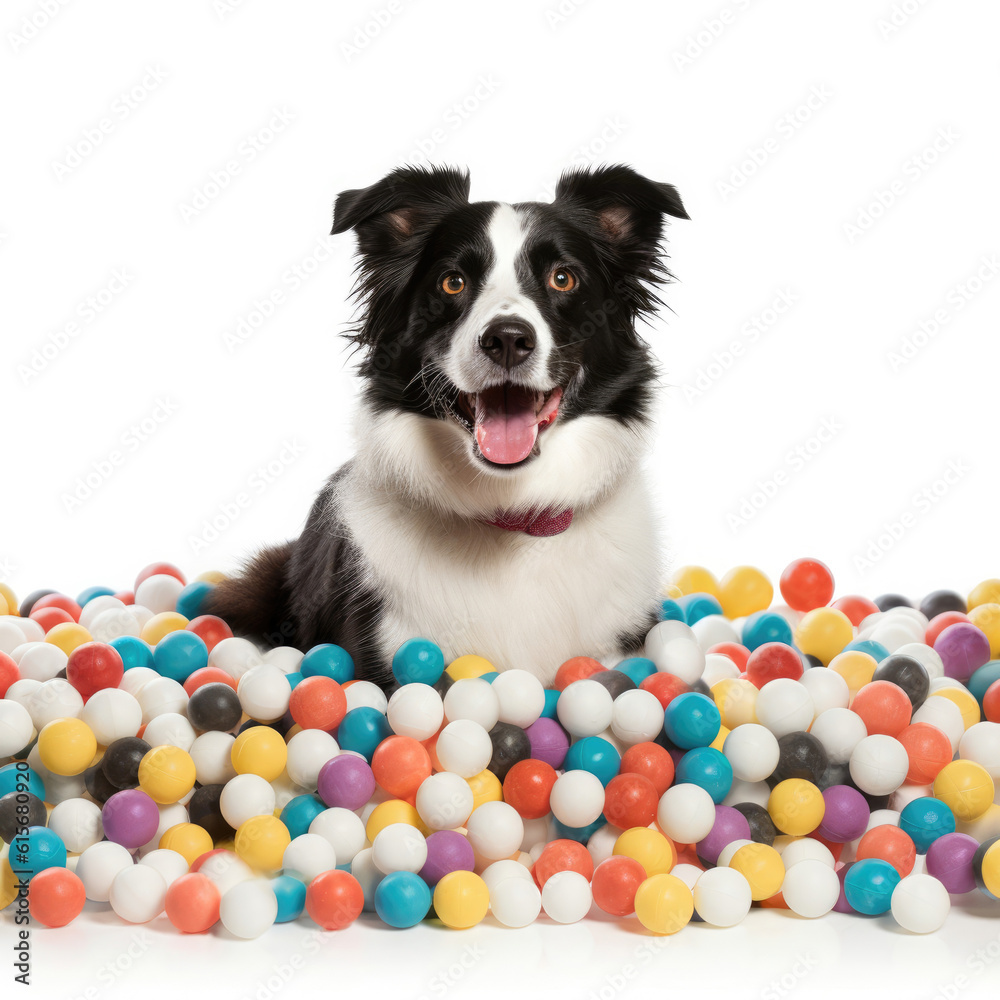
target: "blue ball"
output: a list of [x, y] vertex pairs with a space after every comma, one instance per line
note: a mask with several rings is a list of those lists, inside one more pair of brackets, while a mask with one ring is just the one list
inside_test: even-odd
[[560, 693], [557, 689], [545, 689], [544, 692], [545, 699], [542, 717], [554, 719], [557, 718], [557, 705]]
[[491, 684], [499, 675], [499, 671], [490, 671], [483, 674], [479, 675], [479, 679], [486, 681]]
[[298, 879], [289, 875], [281, 875], [270, 880], [270, 886], [276, 897], [278, 906], [275, 922], [279, 923], [288, 922], [296, 919], [304, 911], [306, 898], [306, 885]]
[[662, 601], [659, 616], [660, 621], [676, 620], [684, 623], [685, 617], [684, 610], [676, 600], [667, 598]]
[[385, 715], [371, 707], [364, 706], [348, 711], [336, 732], [336, 740], [342, 750], [352, 750], [364, 756], [369, 764], [378, 745], [391, 734], [391, 729]]
[[205, 581], [195, 581], [186, 585], [179, 594], [176, 603], [176, 611], [190, 620], [199, 616], [203, 605], [206, 598], [213, 588], [213, 585]]
[[32, 826], [27, 828], [25, 835], [15, 837], [10, 849], [11, 866], [19, 872], [26, 873], [29, 879], [45, 869], [55, 867], [67, 867], [67, 850], [61, 838], [51, 830], [42, 826]]
[[855, 640], [845, 646], [843, 651], [860, 651], [870, 655], [879, 663], [889, 655], [889, 651], [885, 646], [878, 642], [873, 640]]
[[132, 636], [120, 636], [111, 640], [109, 644], [116, 649], [122, 659], [125, 671], [137, 667], [154, 668], [153, 652], [151, 647], [142, 639]]
[[696, 593], [682, 596], [677, 601], [684, 613], [684, 620], [688, 625], [692, 625], [703, 618], [712, 615], [722, 615], [722, 607], [718, 599], [707, 593]]
[[300, 671], [295, 671], [285, 675], [288, 682], [292, 690], [305, 678]]
[[379, 917], [384, 923], [397, 928], [408, 928], [419, 924], [427, 915], [431, 907], [432, 897], [431, 891], [426, 882], [417, 874], [406, 871], [397, 871], [385, 876], [379, 883], [375, 891], [374, 900], [375, 909]]
[[723, 753], [711, 747], [697, 747], [686, 752], [676, 766], [675, 783], [693, 783], [708, 791], [716, 805], [721, 804], [731, 788], [733, 780], [732, 766]]
[[975, 671], [970, 678], [967, 684], [968, 689], [978, 701], [981, 710], [984, 696], [987, 690], [996, 680], [1000, 679], [1000, 660], [991, 660]]
[[956, 819], [951, 809], [943, 802], [931, 796], [923, 796], [912, 800], [902, 809], [899, 819], [899, 826], [913, 841], [918, 853], [925, 854], [935, 839], [956, 831]]
[[153, 650], [153, 669], [161, 675], [175, 680], [182, 684], [195, 671], [208, 665], [208, 651], [205, 642], [197, 634], [184, 630], [176, 630], [165, 635], [156, 645]]
[[392, 660], [392, 671], [399, 684], [422, 683], [433, 685], [440, 679], [445, 667], [443, 651], [434, 643], [424, 638], [412, 638], [403, 643], [396, 651]]
[[751, 651], [769, 642], [779, 642], [792, 646], [793, 638], [792, 627], [784, 617], [774, 612], [765, 610], [753, 613], [745, 621], [742, 632], [742, 645]]
[[672, 699], [665, 709], [664, 718], [664, 730], [667, 738], [679, 748], [688, 750], [698, 747], [708, 747], [718, 736], [721, 725], [721, 715], [713, 699], [699, 692], [686, 692]]
[[603, 827], [607, 825], [607, 820], [602, 813], [593, 823], [585, 827], [579, 828], [569, 827], [557, 820], [553, 819], [555, 831], [557, 839], [570, 839], [585, 845], [593, 834]]
[[563, 770], [585, 770], [597, 776], [605, 787], [620, 772], [621, 756], [618, 751], [609, 741], [597, 736], [589, 736], [576, 741], [568, 750], [563, 765]]
[[290, 836], [294, 838], [308, 832], [310, 825], [317, 815], [325, 811], [327, 807], [318, 795], [305, 793], [295, 796], [288, 801], [281, 811], [279, 818], [288, 829]]
[[613, 668], [625, 673], [638, 687], [649, 676], [656, 673], [656, 667], [653, 661], [644, 657], [631, 657], [623, 660]]
[[0, 798], [11, 792], [24, 791], [27, 782], [27, 791], [45, 801], [47, 796], [44, 784], [40, 776], [22, 763], [11, 763], [0, 767]]
[[328, 643], [315, 646], [308, 650], [302, 660], [299, 669], [304, 677], [320, 675], [330, 677], [342, 684], [354, 678], [355, 669], [353, 660], [348, 652], [340, 646]]
[[81, 608], [96, 597], [103, 596], [113, 596], [116, 592], [110, 588], [99, 586], [93, 586], [85, 589], [77, 596], [76, 602]]
[[844, 879], [844, 891], [848, 903], [856, 912], [868, 915], [876, 915], [885, 913], [890, 909], [892, 892], [901, 879], [898, 871], [887, 861], [877, 858], [868, 858], [857, 862], [850, 867]]

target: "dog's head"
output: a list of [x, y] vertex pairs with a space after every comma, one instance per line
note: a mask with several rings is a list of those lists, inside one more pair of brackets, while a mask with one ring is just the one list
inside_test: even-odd
[[688, 218], [675, 187], [649, 180], [624, 165], [564, 173], [551, 203], [468, 202], [469, 175], [450, 168], [400, 168], [368, 188], [342, 192], [335, 203], [333, 233], [356, 230], [360, 260], [357, 290], [363, 311], [352, 337], [365, 352], [362, 367], [368, 423], [362, 436], [379, 452], [383, 469], [427, 498], [449, 490], [452, 509], [479, 514], [499, 507], [580, 504], [607, 487], [639, 451], [648, 419], [654, 370], [648, 348], [635, 330], [636, 320], [657, 306], [656, 286], [669, 278], [661, 248], [664, 215]]

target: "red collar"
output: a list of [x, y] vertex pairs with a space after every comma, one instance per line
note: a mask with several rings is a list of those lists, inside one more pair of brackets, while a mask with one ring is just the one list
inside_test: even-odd
[[509, 531], [521, 531], [536, 537], [547, 537], [564, 532], [570, 525], [573, 515], [572, 507], [554, 513], [551, 509], [541, 509], [533, 508], [523, 513], [511, 511], [498, 511], [493, 519], [482, 519], [484, 523]]

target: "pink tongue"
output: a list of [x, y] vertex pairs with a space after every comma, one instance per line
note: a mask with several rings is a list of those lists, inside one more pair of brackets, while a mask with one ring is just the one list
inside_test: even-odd
[[522, 461], [530, 454], [536, 440], [538, 429], [538, 419], [535, 408], [536, 392], [516, 386], [496, 386], [478, 394], [476, 398], [476, 436], [481, 452], [488, 460], [500, 464], [512, 464]]

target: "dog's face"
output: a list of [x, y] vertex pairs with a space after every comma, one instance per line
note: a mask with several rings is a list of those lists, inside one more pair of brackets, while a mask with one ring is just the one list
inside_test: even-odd
[[[564, 174], [552, 203], [468, 202], [469, 177], [451, 169], [400, 169], [367, 189], [343, 192], [336, 201], [333, 231], [357, 230], [360, 257], [358, 289], [364, 311], [354, 339], [367, 351], [362, 365], [368, 408], [384, 423], [403, 416], [422, 420], [424, 458], [446, 458], [454, 473], [457, 460], [476, 480], [506, 479], [535, 484], [543, 474], [556, 479], [571, 456], [579, 465], [592, 438], [597, 452], [615, 448], [614, 430], [627, 434], [646, 421], [654, 372], [648, 349], [635, 330], [636, 319], [657, 305], [654, 286], [667, 278], [660, 247], [664, 215], [688, 218], [675, 188], [646, 179], [625, 166]], [[521, 493], [508, 487], [493, 491], [522, 502]], [[567, 453], [550, 458], [549, 451], [562, 448]]]

